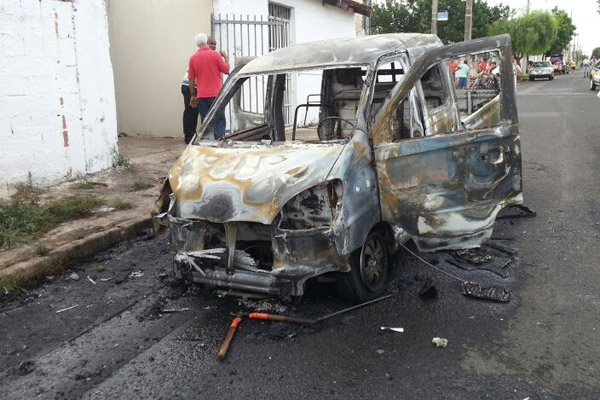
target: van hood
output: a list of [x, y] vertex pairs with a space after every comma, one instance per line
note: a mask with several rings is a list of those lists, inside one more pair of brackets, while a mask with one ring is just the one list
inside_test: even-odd
[[176, 213], [182, 218], [201, 219], [220, 223], [237, 221], [256, 222], [269, 225], [288, 201], [302, 191], [324, 182], [328, 174], [345, 145], [346, 140], [324, 144], [280, 143], [273, 144], [242, 142], [215, 142], [205, 143], [201, 146], [188, 146], [169, 173], [169, 182], [177, 201]]

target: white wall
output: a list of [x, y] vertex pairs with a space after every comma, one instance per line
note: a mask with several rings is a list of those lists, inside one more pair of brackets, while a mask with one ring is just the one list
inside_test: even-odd
[[31, 175], [36, 182], [51, 183], [79, 174], [94, 172], [110, 166], [112, 162], [112, 152], [116, 150], [117, 140], [113, 77], [110, 58], [105, 4], [103, 0], [77, 0], [71, 1], [43, 0], [39, 1], [1, 0], [0, 5], [0, 169], [0, 183], [4, 188], [8, 184], [24, 181]]
[[[292, 8], [292, 44], [335, 38], [356, 37], [355, 14], [350, 10], [343, 10], [337, 7], [322, 4], [321, 0], [277, 0], [276, 4]], [[221, 18], [227, 14], [235, 14], [238, 19], [241, 13], [244, 18], [249, 14], [251, 18], [262, 15], [265, 21], [268, 17], [268, 0], [214, 0], [215, 15], [221, 13]], [[305, 103], [308, 94], [320, 93], [320, 78], [309, 72], [299, 74], [293, 80], [293, 96], [294, 102], [291, 112], [293, 112], [297, 104]], [[314, 108], [309, 110], [307, 122], [314, 121], [318, 118], [318, 111]], [[299, 111], [299, 121], [304, 121], [304, 110]]]
[[183, 141], [182, 115], [184, 107], [181, 85], [190, 57], [197, 49], [195, 42], [195, 35], [201, 32], [209, 34], [212, 9], [212, 0], [106, 0], [108, 11], [112, 61], [114, 68], [118, 117], [118, 130], [131, 136], [136, 135], [166, 137], [180, 137]]

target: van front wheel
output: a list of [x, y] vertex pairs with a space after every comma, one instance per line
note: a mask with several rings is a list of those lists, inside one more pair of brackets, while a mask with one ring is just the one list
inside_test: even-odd
[[356, 250], [351, 254], [350, 261], [351, 271], [346, 273], [339, 273], [337, 280], [338, 291], [343, 298], [355, 303], [359, 303], [373, 299], [380, 296], [385, 290], [386, 286], [389, 268], [389, 256], [386, 242], [382, 235], [377, 231], [373, 231], [367, 237], [362, 247]]

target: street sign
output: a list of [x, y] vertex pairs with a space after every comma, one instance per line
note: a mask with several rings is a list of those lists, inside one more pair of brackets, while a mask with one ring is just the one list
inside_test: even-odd
[[448, 12], [438, 12], [437, 16], [437, 20], [440, 21], [448, 21]]

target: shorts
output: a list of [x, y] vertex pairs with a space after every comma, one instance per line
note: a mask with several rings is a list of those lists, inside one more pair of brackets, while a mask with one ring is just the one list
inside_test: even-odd
[[465, 77], [459, 77], [458, 80], [458, 87], [461, 88], [466, 88], [467, 84], [467, 78]]

